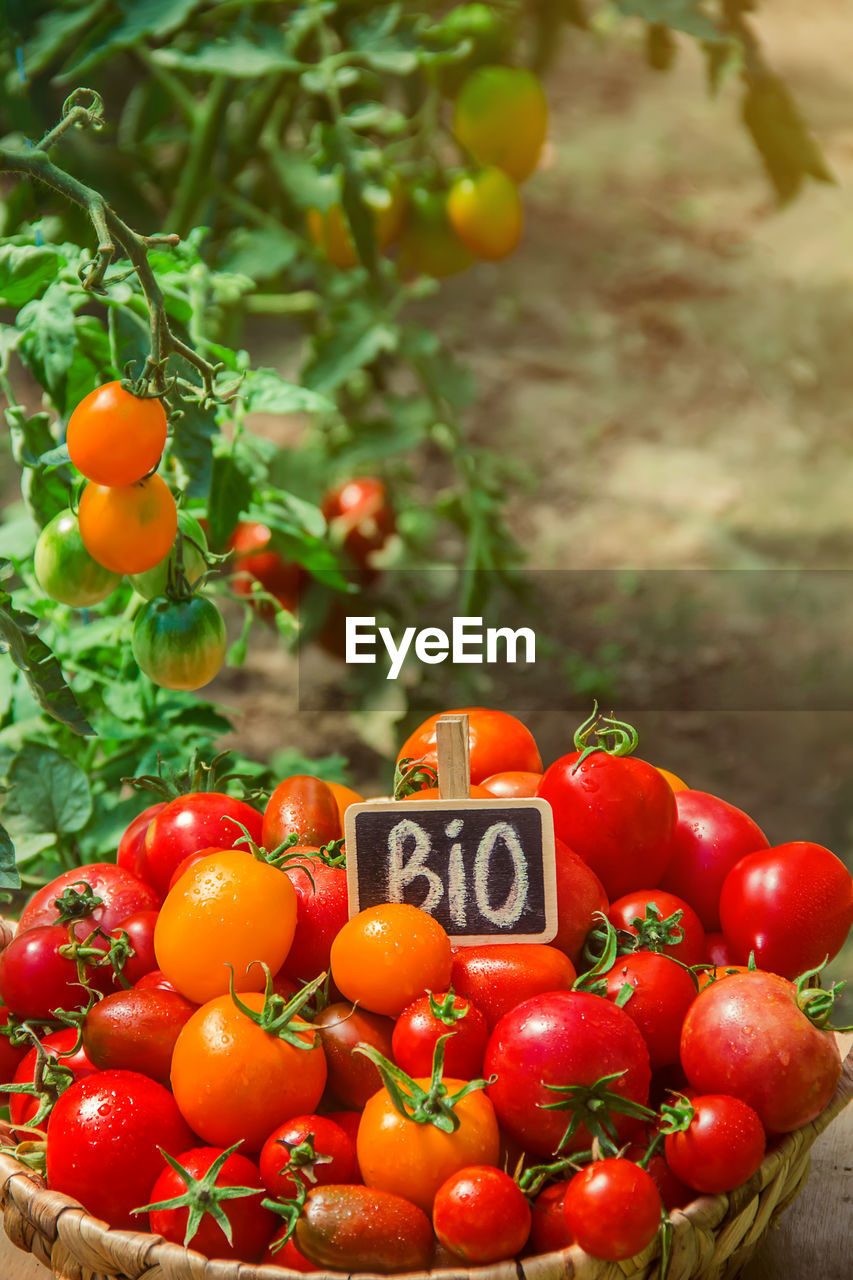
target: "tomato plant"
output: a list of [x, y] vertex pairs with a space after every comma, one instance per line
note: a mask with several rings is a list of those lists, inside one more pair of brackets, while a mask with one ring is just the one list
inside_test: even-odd
[[184, 600], [173, 600], [163, 597], [152, 599], [138, 613], [133, 627], [132, 640], [133, 655], [142, 671], [156, 684], [168, 689], [195, 690], [209, 683], [220, 671], [225, 661], [226, 634], [224, 621], [214, 602], [202, 596], [196, 595]]
[[78, 608], [87, 608], [104, 600], [119, 584], [122, 576], [96, 562], [85, 547], [80, 535], [78, 517], [72, 510], [58, 512], [45, 526], [39, 535], [34, 552], [34, 573], [43, 591], [54, 600]]
[[156, 469], [164, 449], [167, 433], [167, 418], [162, 402], [155, 396], [140, 399], [118, 381], [98, 386], [77, 404], [68, 420], [66, 442], [72, 463], [89, 480], [103, 486], [117, 487], [132, 485]]

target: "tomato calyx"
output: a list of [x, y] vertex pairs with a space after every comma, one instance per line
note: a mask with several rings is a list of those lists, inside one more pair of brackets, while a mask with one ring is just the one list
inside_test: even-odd
[[29, 1036], [36, 1051], [36, 1059], [32, 1083], [12, 1083], [0, 1085], [0, 1092], [22, 1094], [35, 1097], [38, 1101], [38, 1109], [25, 1128], [40, 1131], [41, 1125], [49, 1116], [55, 1104], [61, 1095], [74, 1081], [74, 1072], [55, 1056], [48, 1054], [35, 1032], [28, 1028]]
[[827, 1029], [835, 1032], [846, 1033], [853, 1031], [853, 1026], [830, 1027], [830, 1020], [835, 1003], [841, 992], [847, 986], [846, 981], [834, 983], [826, 990], [819, 985], [822, 971], [828, 962], [828, 956], [820, 965], [803, 973], [796, 981], [796, 1002], [799, 1009], [816, 1028], [823, 1030]]
[[433, 1017], [448, 1027], [453, 1028], [457, 1023], [468, 1015], [471, 1007], [470, 1002], [466, 999], [463, 1005], [457, 1007], [455, 1003], [457, 997], [452, 987], [438, 1000], [432, 991], [428, 992], [429, 1008]]
[[241, 1138], [217, 1156], [201, 1178], [196, 1178], [177, 1160], [166, 1152], [162, 1147], [157, 1147], [163, 1158], [185, 1183], [186, 1190], [181, 1194], [166, 1200], [151, 1203], [131, 1210], [132, 1214], [184, 1208], [188, 1210], [187, 1224], [183, 1244], [187, 1248], [197, 1233], [205, 1215], [210, 1215], [220, 1227], [230, 1246], [233, 1242], [232, 1226], [220, 1202], [226, 1200], [258, 1195], [262, 1187], [226, 1186], [216, 1186], [216, 1178], [227, 1160], [243, 1143]]
[[270, 1244], [270, 1252], [274, 1254], [284, 1247], [293, 1235], [298, 1221], [307, 1199], [308, 1189], [305, 1181], [298, 1174], [293, 1178], [297, 1189], [295, 1194], [289, 1198], [266, 1198], [261, 1202], [263, 1207], [273, 1212], [282, 1218], [285, 1224], [285, 1230]]
[[454, 1107], [460, 1100], [494, 1082], [495, 1078], [470, 1080], [454, 1094], [450, 1093], [442, 1078], [444, 1066], [446, 1043], [455, 1032], [448, 1032], [437, 1040], [434, 1048], [431, 1078], [429, 1088], [425, 1090], [407, 1073], [386, 1058], [373, 1046], [363, 1042], [357, 1045], [353, 1051], [367, 1057], [377, 1068], [393, 1105], [400, 1115], [419, 1124], [431, 1124], [442, 1132], [450, 1134], [459, 1129], [460, 1121]]
[[[615, 757], [629, 756], [635, 749], [639, 740], [637, 730], [628, 723], [617, 720], [612, 713], [608, 715], [599, 714], [597, 701], [595, 701], [592, 713], [576, 730], [573, 739], [575, 748], [580, 754], [571, 771], [573, 775], [590, 754], [600, 752]], [[595, 742], [589, 741], [594, 736]]]
[[551, 1162], [528, 1166], [517, 1171], [514, 1179], [524, 1195], [531, 1200], [535, 1199], [546, 1184], [572, 1174], [582, 1168], [591, 1156], [592, 1152], [580, 1152]]
[[310, 1132], [297, 1142], [292, 1142], [285, 1138], [275, 1139], [276, 1145], [282, 1146], [288, 1153], [288, 1160], [281, 1170], [281, 1175], [292, 1174], [296, 1183], [301, 1178], [313, 1184], [317, 1182], [315, 1170], [318, 1165], [333, 1163], [333, 1155], [318, 1153], [315, 1148], [315, 1134]]
[[[304, 986], [289, 1000], [273, 990], [273, 978], [269, 968], [264, 962], [252, 962], [261, 964], [266, 977], [263, 1007], [259, 1010], [254, 1010], [241, 1001], [235, 990], [233, 965], [229, 964], [229, 988], [231, 997], [238, 1010], [269, 1035], [279, 1038], [298, 1049], [311, 1050], [319, 1044], [319, 1034], [311, 1024], [298, 1016], [326, 980], [327, 974], [323, 973]], [[311, 1039], [304, 1038], [307, 1032], [313, 1033]]]
[[95, 909], [103, 904], [103, 898], [94, 893], [92, 886], [86, 880], [80, 880], [68, 885], [60, 896], [54, 900], [53, 905], [59, 913], [54, 923], [59, 924], [71, 924], [91, 914]]
[[155, 793], [161, 800], [170, 801], [186, 795], [202, 792], [221, 792], [224, 785], [230, 781], [245, 781], [245, 775], [222, 772], [224, 762], [231, 756], [229, 751], [220, 752], [208, 763], [202, 759], [197, 748], [192, 754], [186, 767], [180, 771], [164, 761], [158, 752], [158, 770], [156, 775], [140, 775], [136, 777], [125, 777], [120, 780], [138, 790], [146, 790]]
[[[681, 923], [684, 912], [679, 908], [667, 917], [661, 918], [654, 903], [650, 901], [647, 905], [644, 917], [634, 916], [630, 922], [635, 931], [617, 928], [601, 913], [594, 913], [602, 921], [589, 932], [585, 941], [583, 955], [587, 961], [593, 962], [593, 966], [583, 978], [593, 974], [599, 978], [608, 971], [618, 957], [641, 951], [666, 954], [666, 949], [683, 941], [684, 933]], [[612, 954], [612, 959], [602, 968], [598, 967]], [[676, 962], [681, 963], [676, 956], [671, 956]], [[579, 989], [593, 990], [592, 986]]]
[[611, 1090], [609, 1086], [626, 1074], [624, 1070], [602, 1076], [590, 1085], [579, 1084], [563, 1085], [545, 1084], [545, 1088], [561, 1096], [553, 1103], [540, 1104], [543, 1110], [571, 1112], [571, 1118], [556, 1148], [558, 1154], [583, 1125], [606, 1153], [615, 1154], [618, 1149], [618, 1134], [612, 1117], [614, 1113], [651, 1121], [656, 1119], [656, 1113], [646, 1106]]
[[[306, 861], [304, 855], [296, 853], [296, 849], [304, 846], [304, 838], [298, 833], [292, 832], [277, 846], [272, 850], [268, 850], [256, 843], [244, 825], [234, 820], [244, 834], [233, 842], [235, 848], [245, 847], [256, 860], [263, 862], [279, 870], [283, 870], [287, 867], [297, 867], [305, 873], [313, 890], [316, 886], [310, 868], [310, 860]], [[313, 853], [312, 857], [319, 856]]]
[[331, 869], [336, 869], [345, 865], [345, 853], [344, 846], [345, 842], [343, 838], [330, 841], [318, 849], [312, 856], [323, 862], [325, 866]]
[[438, 786], [438, 775], [436, 767], [427, 763], [426, 757], [416, 759], [407, 757], [398, 761], [395, 770], [393, 790], [393, 798], [398, 801], [420, 790], [430, 789]]

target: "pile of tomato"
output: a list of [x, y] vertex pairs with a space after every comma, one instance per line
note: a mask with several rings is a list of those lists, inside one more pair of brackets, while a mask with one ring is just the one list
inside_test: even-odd
[[[547, 135], [548, 103], [539, 78], [527, 68], [484, 64], [467, 76], [454, 96], [451, 131], [464, 163], [440, 183], [409, 185], [393, 172], [383, 172], [363, 191], [376, 246], [382, 252], [396, 246], [402, 276], [423, 274], [439, 278], [463, 271], [477, 259], [493, 261], [505, 258], [517, 248], [523, 232], [523, 209], [519, 186], [535, 171]], [[310, 209], [307, 218], [308, 235], [335, 267], [350, 268], [359, 260], [343, 210], [338, 181], [329, 176], [327, 205]]]
[[[674, 1211], [702, 1193], [726, 1192], [751, 1177], [771, 1144], [818, 1115], [836, 1089], [843, 1064], [829, 1022], [833, 993], [819, 982], [822, 965], [839, 951], [853, 922], [853, 878], [830, 850], [799, 840], [773, 847], [747, 813], [636, 756], [633, 731], [613, 719], [587, 721], [569, 752], [546, 767], [525, 724], [504, 712], [468, 707], [472, 794], [492, 797], [540, 795], [551, 804], [556, 832], [558, 931], [552, 942], [454, 945], [435, 918], [414, 904], [382, 903], [349, 917], [341, 821], [356, 792], [303, 774], [285, 778], [261, 809], [215, 790], [182, 795], [150, 807], [126, 830], [115, 860], [69, 870], [33, 896], [0, 960], [4, 1028], [0, 1065], [10, 1105], [10, 1131], [27, 1159], [43, 1154], [47, 1183], [116, 1228], [150, 1230], [211, 1257], [273, 1262], [292, 1269], [391, 1272], [476, 1265], [577, 1245], [597, 1259], [625, 1260], [651, 1245]], [[402, 746], [396, 778], [415, 802], [430, 803], [436, 717], [429, 718]]]

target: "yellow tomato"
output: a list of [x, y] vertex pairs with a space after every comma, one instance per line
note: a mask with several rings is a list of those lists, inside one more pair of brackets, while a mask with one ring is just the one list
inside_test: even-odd
[[518, 190], [512, 180], [499, 168], [492, 166], [474, 175], [460, 178], [453, 185], [449, 193], [447, 206], [449, 220], [458, 237], [477, 257], [489, 260], [498, 260], [508, 256], [517, 246], [522, 235], [523, 221], [521, 201]]
[[[340, 204], [335, 201], [324, 210], [312, 208], [307, 213], [307, 230], [312, 241], [322, 248], [329, 261], [340, 268], [350, 268], [357, 264], [358, 256], [347, 222]], [[375, 239], [378, 250], [385, 250], [397, 237], [401, 229], [406, 201], [401, 185], [396, 182], [386, 187], [377, 185], [368, 187], [363, 198], [371, 214]]]
[[548, 108], [542, 85], [534, 73], [528, 69], [487, 65], [476, 70], [465, 81], [456, 100], [453, 123], [453, 132], [460, 144], [481, 164], [497, 166], [517, 182], [523, 182], [536, 167], [547, 132]]

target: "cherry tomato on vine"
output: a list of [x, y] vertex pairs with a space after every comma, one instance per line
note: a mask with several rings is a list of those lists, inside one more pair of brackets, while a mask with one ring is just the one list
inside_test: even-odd
[[252, 841], [261, 845], [263, 816], [246, 802], [220, 792], [191, 792], [177, 797], [154, 816], [145, 834], [145, 850], [151, 880], [158, 892], [165, 896], [174, 871], [186, 857], [201, 850], [216, 847], [230, 849], [244, 834], [241, 828], [245, 827]]
[[500, 1018], [523, 1001], [545, 992], [570, 989], [576, 977], [574, 966], [565, 954], [554, 946], [536, 943], [497, 943], [459, 946], [453, 953], [451, 984], [456, 994], [469, 998], [482, 1013], [491, 1031]]
[[439, 1038], [453, 1032], [445, 1046], [444, 1069], [448, 1075], [470, 1080], [480, 1073], [490, 1029], [481, 1011], [467, 998], [451, 992], [437, 992], [419, 997], [402, 1011], [395, 1022], [392, 1040], [393, 1060], [411, 1076], [425, 1076], [431, 1072], [435, 1046]]
[[163, 688], [192, 691], [209, 683], [219, 672], [224, 664], [227, 644], [225, 626], [222, 616], [211, 600], [196, 594], [187, 600], [171, 600], [162, 596], [148, 601], [137, 614], [132, 633], [132, 648], [134, 657], [141, 670], [156, 684]]
[[335, 795], [324, 781], [312, 775], [299, 774], [284, 779], [274, 788], [264, 811], [262, 833], [262, 845], [269, 850], [273, 850], [291, 835], [298, 835], [300, 844], [321, 847], [342, 837], [340, 813]]
[[735, 962], [746, 963], [752, 952], [758, 967], [792, 979], [836, 956], [844, 944], [853, 923], [853, 877], [840, 859], [825, 847], [807, 841], [795, 841], [748, 854], [737, 862], [724, 880], [720, 898], [720, 915], [724, 936]]
[[84, 896], [75, 904], [83, 914], [74, 915], [74, 932], [77, 940], [83, 940], [97, 927], [108, 933], [137, 911], [155, 910], [161, 905], [158, 890], [125, 868], [107, 862], [87, 863], [67, 870], [38, 890], [21, 913], [18, 929], [19, 934], [38, 925], [56, 923], [61, 913], [55, 902], [60, 898], [74, 906], [76, 897], [88, 887], [100, 902], [89, 905], [94, 900]]
[[[538, 749], [531, 733], [521, 721], [506, 712], [482, 707], [467, 707], [454, 709], [449, 714], [467, 713], [469, 724], [469, 740], [471, 783], [478, 784], [495, 773], [509, 771], [541, 772], [542, 762]], [[436, 724], [442, 712], [429, 717], [411, 733], [398, 754], [398, 764], [404, 759], [423, 761], [434, 768], [437, 767]]]
[[39, 584], [46, 595], [59, 602], [77, 608], [88, 608], [104, 600], [119, 584], [121, 576], [100, 564], [89, 554], [80, 536], [77, 516], [72, 510], [57, 513], [39, 533], [34, 554], [34, 571]]
[[527, 1200], [516, 1182], [505, 1171], [492, 1166], [482, 1165], [463, 1168], [452, 1175], [440, 1186], [436, 1194], [432, 1213], [435, 1232], [442, 1245], [470, 1265], [484, 1265], [512, 1258], [524, 1248], [531, 1231], [531, 1210]]
[[152, 1185], [163, 1167], [160, 1147], [173, 1156], [190, 1148], [195, 1139], [168, 1090], [151, 1078], [130, 1070], [102, 1070], [75, 1082], [58, 1098], [48, 1123], [47, 1178], [50, 1188], [79, 1200], [88, 1211], [116, 1228], [139, 1229], [133, 1210], [147, 1202]]
[[[96, 1072], [97, 1068], [90, 1060], [82, 1044], [72, 1053], [78, 1038], [76, 1028], [64, 1028], [40, 1037], [41, 1046], [45, 1054], [70, 1072], [73, 1080], [81, 1079]], [[10, 1120], [13, 1126], [24, 1126], [32, 1123], [38, 1112], [39, 1100], [31, 1093], [9, 1093]], [[35, 1045], [26, 1051], [13, 1076], [13, 1084], [34, 1084], [38, 1055]]]
[[451, 944], [444, 929], [434, 918], [418, 908], [404, 903], [384, 903], [362, 910], [346, 922], [332, 942], [330, 960], [333, 981], [343, 995], [368, 1010], [394, 1017], [426, 990], [444, 990], [448, 986], [451, 968]]
[[539, 80], [533, 72], [525, 68], [495, 65], [477, 68], [463, 83], [456, 100], [453, 121], [453, 131], [458, 141], [481, 164], [498, 166], [516, 182], [523, 182], [535, 169], [545, 140], [548, 118], [547, 100]]
[[661, 1202], [658, 1190], [650, 1174], [632, 1161], [617, 1157], [597, 1161], [583, 1169], [571, 1181], [564, 1197], [564, 1215], [577, 1244], [592, 1257], [610, 1261], [618, 1261], [633, 1257], [649, 1245], [657, 1233], [661, 1219]]
[[[359, 260], [349, 226], [340, 203], [334, 202], [324, 209], [313, 208], [308, 211], [306, 222], [311, 241], [322, 249], [329, 261], [341, 268], [355, 267]], [[364, 189], [363, 199], [372, 222], [374, 238], [379, 251], [387, 248], [399, 234], [405, 208], [403, 188], [399, 182], [390, 181], [387, 186], [374, 183]]]
[[68, 422], [66, 440], [72, 463], [89, 480], [105, 486], [127, 486], [139, 481], [157, 466], [165, 445], [167, 433], [167, 418], [162, 402], [156, 397], [137, 397], [115, 380], [93, 390], [76, 406]]
[[[194, 586], [207, 570], [207, 538], [199, 521], [187, 510], [180, 508], [177, 514], [178, 528], [182, 541], [182, 555], [183, 573], [190, 587]], [[130, 580], [137, 593], [148, 600], [164, 595], [169, 584], [176, 586], [177, 540], [172, 549], [162, 561], [144, 573], [131, 575]]]
[[[254, 579], [264, 590], [274, 597], [283, 608], [290, 612], [296, 612], [303, 571], [299, 564], [285, 560], [272, 544], [272, 529], [259, 522], [246, 521], [239, 523], [228, 540], [227, 549], [234, 551], [231, 585], [239, 595], [252, 596]], [[258, 607], [263, 615], [272, 612], [270, 605], [262, 604]]]
[[754, 1109], [738, 1098], [723, 1094], [692, 1096], [688, 1102], [694, 1113], [687, 1129], [667, 1134], [664, 1146], [666, 1161], [678, 1179], [695, 1190], [705, 1193], [716, 1194], [732, 1190], [754, 1174], [765, 1156], [766, 1138], [762, 1124]]
[[177, 510], [174, 498], [162, 477], [157, 472], [146, 479], [122, 486], [111, 487], [89, 482], [81, 494], [78, 512], [80, 536], [88, 552], [100, 564], [117, 574], [139, 574], [151, 569], [168, 555], [173, 545], [177, 528]]
[[322, 501], [322, 510], [329, 526], [330, 537], [335, 544], [342, 546], [351, 560], [362, 569], [370, 571], [372, 555], [383, 548], [395, 528], [395, 519], [385, 484], [378, 477], [353, 477], [328, 492]]
[[460, 241], [479, 258], [491, 261], [502, 260], [516, 249], [521, 239], [523, 227], [523, 209], [518, 189], [502, 169], [492, 166], [471, 175], [462, 176], [455, 181], [448, 194], [447, 208], [449, 221]]
[[[192, 1202], [206, 1209], [213, 1203], [218, 1203], [228, 1222], [231, 1235], [230, 1242], [222, 1226], [210, 1212], [203, 1212], [193, 1234], [187, 1239], [190, 1210], [185, 1206], [149, 1210], [150, 1230], [175, 1244], [185, 1244], [210, 1258], [235, 1259], [248, 1262], [259, 1262], [280, 1219], [262, 1205], [263, 1195], [258, 1164], [238, 1152], [230, 1153], [210, 1177], [213, 1168], [225, 1153], [223, 1148], [198, 1146], [175, 1157], [186, 1175], [169, 1166], [162, 1171], [151, 1189], [148, 1200], [153, 1204], [185, 1196]], [[236, 1188], [258, 1188], [257, 1194], [217, 1199], [217, 1189]], [[202, 1187], [195, 1190], [194, 1181], [202, 1182]]]
[[339, 1124], [325, 1115], [308, 1114], [293, 1117], [272, 1131], [262, 1147], [259, 1158], [259, 1165], [262, 1181], [269, 1195], [289, 1199], [297, 1195], [297, 1181], [309, 1185], [344, 1184], [356, 1181], [356, 1162], [354, 1142]]
[[160, 911], [154, 934], [155, 953], [159, 967], [182, 994], [198, 1005], [228, 991], [231, 975], [236, 991], [261, 991], [265, 984], [264, 964], [275, 975], [288, 955], [296, 924], [296, 892], [287, 874], [243, 849], [215, 850], [191, 866], [169, 892]]

